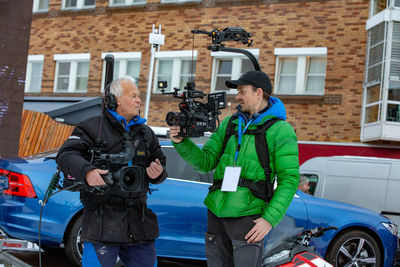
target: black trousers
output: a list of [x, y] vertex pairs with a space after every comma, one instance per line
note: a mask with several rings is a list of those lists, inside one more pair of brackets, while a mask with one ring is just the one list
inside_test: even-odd
[[207, 231], [205, 235], [205, 247], [208, 267], [260, 267], [262, 259], [264, 241], [262, 240], [258, 242], [248, 244], [245, 238], [246, 234], [252, 229], [255, 224], [253, 220], [262, 216], [260, 215], [256, 215], [233, 218], [222, 218], [218, 217], [208, 210]]

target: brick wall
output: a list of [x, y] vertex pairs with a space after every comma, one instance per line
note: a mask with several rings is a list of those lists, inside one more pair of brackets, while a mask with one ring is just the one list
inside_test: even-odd
[[[162, 25], [162, 32], [166, 38], [166, 43], [161, 47], [161, 51], [176, 50], [190, 50], [192, 46], [191, 29], [211, 30], [216, 27], [242, 27], [253, 34], [254, 48], [260, 49], [259, 60], [261, 67], [273, 80], [275, 73], [275, 63], [274, 48], [311, 47], [328, 47], [325, 95], [320, 97], [292, 96], [279, 96], [285, 104], [288, 115], [288, 120], [294, 127], [300, 140], [311, 141], [359, 142], [363, 79], [367, 32], [364, 27], [368, 17], [369, 0], [327, 0], [321, 1], [267, 0], [261, 1], [255, 0], [239, 1], [204, 0], [199, 3], [175, 4], [160, 4], [158, 0], [148, 0], [146, 6], [117, 8], [109, 8], [107, 0], [97, 0], [95, 10], [60, 11], [61, 0], [50, 0], [49, 13], [35, 14], [32, 24], [30, 49], [29, 54], [45, 54], [42, 87], [42, 95], [53, 95], [55, 64], [53, 54], [74, 53], [91, 53], [87, 97], [100, 95], [103, 62], [100, 57], [102, 52], [125, 52], [142, 51], [139, 86], [144, 106], [150, 57], [150, 47], [148, 37], [153, 24]], [[212, 60], [206, 47], [209, 41], [205, 36], [195, 35], [195, 48], [198, 52], [197, 61], [196, 82], [197, 88], [209, 93]], [[150, 125], [165, 126], [165, 116], [168, 111], [177, 111], [178, 101], [170, 96], [152, 95], [149, 121]], [[229, 96], [228, 101], [232, 103], [231, 107], [223, 111], [221, 118], [234, 112], [235, 103], [234, 96]], [[229, 47], [245, 48], [242, 44], [226, 43]]]

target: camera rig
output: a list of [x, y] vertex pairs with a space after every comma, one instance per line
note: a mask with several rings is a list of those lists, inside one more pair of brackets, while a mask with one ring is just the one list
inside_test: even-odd
[[[165, 89], [168, 86], [166, 81], [159, 81], [158, 86], [161, 90], [162, 94], [170, 94], [176, 98], [182, 99], [178, 106], [181, 112], [169, 112], [166, 117], [166, 121], [169, 126], [177, 125], [181, 127], [178, 137], [198, 137], [203, 136], [205, 131], [215, 131], [217, 127], [218, 116], [222, 113], [218, 110], [226, 107], [226, 92], [221, 92], [208, 94], [208, 102], [204, 103], [194, 100], [197, 98], [203, 98], [206, 94], [199, 90], [196, 90], [194, 81], [189, 81], [184, 89], [182, 94], [179, 94], [180, 88], [173, 88], [174, 92], [166, 93]], [[230, 48], [224, 46], [223, 42], [228, 41], [232, 41], [241, 42], [249, 47], [253, 44], [250, 33], [241, 28], [226, 28], [222, 30], [219, 28], [214, 28], [211, 32], [200, 30], [192, 30], [192, 34], [205, 34], [212, 38], [212, 44], [207, 47], [208, 50], [215, 51], [239, 53], [243, 54], [249, 58], [256, 70], [261, 70], [259, 63], [252, 53], [244, 49]]]
[[219, 109], [222, 109], [226, 107], [226, 96], [225, 92], [208, 94], [208, 102], [204, 103], [194, 100], [197, 98], [203, 98], [206, 94], [199, 90], [194, 89], [196, 84], [192, 82], [187, 83], [185, 90], [182, 94], [179, 94], [180, 88], [174, 88], [174, 92], [170, 93], [164, 92], [167, 85], [167, 81], [160, 81], [158, 85], [163, 94], [171, 94], [176, 98], [182, 99], [182, 101], [179, 105], [180, 112], [167, 112], [166, 121], [169, 126], [177, 125], [181, 126], [181, 130], [178, 136], [187, 137], [198, 137], [203, 136], [205, 131], [214, 131], [217, 127], [216, 122], [220, 113]]
[[219, 28], [214, 28], [211, 32], [200, 30], [192, 30], [191, 32], [194, 34], [205, 34], [212, 38], [212, 45], [207, 46], [207, 49], [215, 52], [219, 51], [224, 52], [240, 53], [246, 55], [251, 61], [254, 67], [257, 71], [261, 70], [260, 66], [257, 60], [252, 53], [246, 50], [242, 49], [233, 48], [225, 47], [224, 41], [232, 41], [241, 42], [249, 47], [253, 46], [253, 40], [248, 38], [252, 37], [252, 34], [248, 32], [241, 28], [232, 27], [230, 28], [226, 28], [222, 30]]

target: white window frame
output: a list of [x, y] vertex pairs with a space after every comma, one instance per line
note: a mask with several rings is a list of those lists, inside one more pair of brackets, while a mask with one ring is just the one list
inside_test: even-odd
[[95, 8], [96, 4], [96, 0], [94, 5], [91, 5], [85, 6], [84, 3], [85, 0], [76, 0], [77, 2], [76, 7], [66, 7], [66, 0], [62, 0], [62, 10], [66, 10], [81, 9], [90, 9]]
[[109, 6], [112, 7], [130, 6], [135, 5], [141, 5], [146, 4], [147, 1], [146, 0], [142, 1], [138, 0], [140, 1], [134, 0], [124, 0], [125, 2], [125, 4], [114, 4], [114, 0], [109, 0]]
[[[114, 56], [114, 61], [119, 61], [119, 68], [118, 77], [122, 77], [127, 75], [127, 71], [128, 61], [136, 61], [141, 62], [141, 52], [107, 52], [101, 54], [101, 57], [103, 61], [102, 81], [101, 88], [101, 92], [104, 92], [105, 82], [105, 77], [106, 63], [104, 59], [106, 55], [110, 54]], [[114, 81], [115, 79], [117, 77], [114, 77]], [[139, 70], [139, 74], [140, 76], [140, 72]]]
[[39, 9], [40, 1], [41, 0], [34, 0], [33, 3], [33, 12], [36, 13], [44, 12], [48, 12], [49, 8], [48, 6], [47, 9]]
[[[173, 66], [171, 78], [171, 84], [167, 87], [173, 88], [177, 87], [178, 88], [180, 87], [181, 71], [181, 64], [182, 60], [192, 60], [197, 61], [197, 50], [191, 51], [193, 50], [182, 50], [178, 51], [162, 51], [156, 52], [155, 57], [154, 81], [153, 88], [153, 94], [161, 94], [161, 92], [158, 88], [158, 79], [159, 59], [165, 59], [173, 61]], [[193, 74], [195, 78], [195, 73], [193, 73]], [[179, 88], [182, 90], [185, 88]]]
[[[211, 88], [211, 92], [225, 92], [228, 94], [235, 94], [237, 93], [237, 89], [222, 90], [216, 90], [217, 76], [217, 60], [226, 59], [232, 59], [232, 70], [230, 79], [232, 80], [237, 79], [239, 78], [242, 73], [241, 74], [242, 64], [242, 60], [245, 59], [249, 59], [248, 57], [244, 55], [239, 53], [225, 52], [211, 52], [211, 57], [213, 58], [212, 67]], [[259, 49], [244, 49], [251, 53], [258, 59], [259, 55]]]
[[[83, 62], [81, 63], [88, 62], [89, 64], [89, 74], [90, 72], [90, 53], [80, 53], [78, 54], [54, 54], [54, 61], [56, 61], [56, 66], [53, 92], [56, 93], [86, 93], [88, 89], [84, 90], [76, 90], [76, 85], [78, 66], [78, 62]], [[67, 62], [71, 64], [70, 67], [69, 79], [68, 90], [66, 91], [59, 91], [57, 90], [59, 62]]]
[[[325, 89], [325, 85], [321, 92], [314, 92], [310, 93], [305, 91], [306, 87], [307, 72], [308, 66], [308, 57], [314, 58], [323, 57], [327, 58], [327, 47], [314, 47], [310, 48], [305, 47], [305, 48], [274, 48], [274, 54], [276, 57], [276, 64], [275, 75], [274, 92], [275, 94], [296, 95], [324, 95]], [[297, 62], [296, 85], [295, 92], [286, 93], [277, 91], [279, 87], [280, 69], [280, 59], [283, 58], [289, 58], [287, 57], [297, 58]], [[325, 70], [325, 80], [326, 78], [326, 68]]]
[[[28, 59], [26, 72], [25, 89], [24, 91], [27, 93], [40, 93], [41, 91], [40, 89], [39, 92], [34, 92], [30, 91], [31, 80], [32, 78], [32, 63], [41, 63], [42, 65], [41, 76], [42, 74], [43, 76], [43, 69], [44, 55], [28, 55]], [[40, 82], [40, 86], [42, 81], [42, 76], [41, 77]]]

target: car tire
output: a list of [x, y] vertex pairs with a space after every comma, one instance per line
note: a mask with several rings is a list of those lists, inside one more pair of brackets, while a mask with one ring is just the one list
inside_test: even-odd
[[66, 254], [68, 258], [74, 266], [81, 266], [81, 262], [83, 250], [83, 243], [81, 242], [82, 220], [82, 215], [80, 215], [73, 221], [71, 226], [65, 237], [64, 248]]
[[375, 239], [369, 234], [365, 232], [358, 230], [351, 230], [340, 235], [333, 241], [334, 243], [329, 246], [325, 259], [335, 267], [352, 266], [374, 266], [378, 267], [382, 265], [382, 256], [380, 251], [379, 246]]

